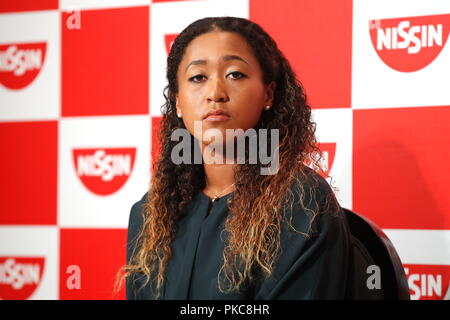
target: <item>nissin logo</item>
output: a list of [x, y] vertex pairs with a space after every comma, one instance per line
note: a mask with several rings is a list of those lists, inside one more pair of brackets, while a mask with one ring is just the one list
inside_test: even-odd
[[96, 148], [94, 149], [73, 149], [72, 154], [76, 173], [86, 188], [95, 194], [100, 195], [109, 195], [119, 190], [125, 184], [133, 169], [136, 152], [136, 148]]
[[450, 300], [450, 267], [445, 265], [404, 265], [405, 272], [407, 277], [411, 298], [413, 300]]
[[420, 70], [430, 64], [440, 53], [445, 45], [448, 38], [450, 27], [450, 14], [437, 15], [375, 20], [369, 21], [369, 27], [371, 40], [376, 52], [383, 62], [393, 69], [402, 72], [412, 72]]
[[36, 43], [6, 44], [0, 45], [0, 83], [4, 86], [10, 89], [17, 90], [22, 89], [29, 85], [37, 76], [41, 70], [45, 59], [47, 44], [44, 42], [40, 42]]
[[19, 257], [0, 257], [0, 298], [7, 300], [21, 300], [28, 299], [35, 291], [41, 281], [43, 273], [45, 261], [45, 257], [35, 257], [31, 258]]

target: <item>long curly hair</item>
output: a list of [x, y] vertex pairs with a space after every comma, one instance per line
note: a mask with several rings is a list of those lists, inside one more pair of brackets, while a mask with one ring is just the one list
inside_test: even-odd
[[[156, 291], [153, 298], [159, 299], [165, 278], [163, 273], [172, 254], [170, 245], [176, 234], [176, 223], [185, 213], [186, 206], [191, 202], [194, 196], [205, 188], [205, 174], [203, 164], [174, 164], [171, 159], [171, 151], [178, 142], [170, 140], [173, 130], [180, 128], [186, 129], [182, 120], [176, 116], [176, 102], [175, 95], [178, 91], [177, 72], [186, 48], [192, 40], [200, 35], [214, 31], [234, 32], [244, 37], [253, 50], [263, 72], [263, 80], [266, 85], [275, 80], [276, 86], [272, 108], [263, 112], [254, 129], [279, 129], [279, 171], [272, 175], [260, 175], [261, 163], [251, 164], [246, 162], [235, 167], [235, 191], [228, 200], [229, 214], [225, 223], [225, 231], [228, 235], [223, 254], [223, 265], [219, 272], [223, 275], [224, 282], [218, 280], [218, 288], [225, 293], [240, 289], [243, 283], [255, 280], [255, 269], [265, 277], [270, 277], [279, 252], [282, 215], [286, 205], [292, 205], [293, 193], [290, 187], [297, 181], [301, 193], [305, 193], [301, 185], [308, 177], [308, 164], [320, 169], [322, 156], [315, 137], [316, 124], [311, 120], [311, 110], [304, 90], [288, 61], [275, 42], [258, 24], [243, 18], [225, 16], [203, 18], [192, 23], [179, 34], [172, 45], [167, 61], [167, 76], [168, 84], [164, 90], [165, 103], [161, 106], [162, 116], [161, 129], [158, 135], [161, 151], [159, 158], [153, 164], [147, 200], [141, 213], [144, 222], [137, 239], [135, 251], [128, 264], [123, 266], [119, 271], [116, 283], [117, 291], [122, 285], [123, 280], [137, 273], [145, 278], [144, 287], [149, 281], [153, 281]], [[302, 203], [305, 213], [313, 219], [317, 213]], [[301, 194], [299, 199], [305, 199], [305, 194]], [[314, 192], [310, 192], [309, 197], [314, 197]], [[308, 237], [308, 233], [299, 232]]]

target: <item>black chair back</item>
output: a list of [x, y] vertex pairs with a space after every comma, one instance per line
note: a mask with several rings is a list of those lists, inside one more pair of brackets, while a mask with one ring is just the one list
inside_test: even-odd
[[[352, 236], [354, 257], [352, 286], [348, 298], [353, 299], [375, 299], [398, 300], [410, 300], [410, 295], [406, 275], [400, 259], [392, 243], [382, 230], [382, 229], [369, 219], [357, 213], [343, 207], [349, 225]], [[367, 279], [372, 275], [366, 271], [369, 265], [374, 265], [379, 267], [381, 280], [381, 289], [370, 289], [367, 285]]]

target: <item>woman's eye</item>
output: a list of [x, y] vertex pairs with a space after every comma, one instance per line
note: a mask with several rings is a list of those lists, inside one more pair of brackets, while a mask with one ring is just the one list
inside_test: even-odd
[[[231, 72], [230, 75], [236, 75], [234, 76], [232, 77], [236, 79], [239, 79], [245, 77], [245, 75], [243, 73], [239, 72], [235, 71], [237, 72]], [[236, 77], [237, 74], [237, 78]]]
[[[194, 76], [190, 78], [189, 77], [189, 81], [196, 83], [199, 83], [204, 77], [203, 75], [199, 74]], [[245, 77], [245, 75], [243, 73], [235, 71], [236, 72], [232, 72], [228, 74], [230, 75], [234, 75], [231, 77], [235, 80]]]
[[201, 74], [197, 75], [196, 75], [190, 78], [189, 77], [189, 81], [193, 82], [197, 82], [199, 81], [194, 81], [194, 79], [198, 79], [199, 77], [203, 77], [203, 75], [199, 75]]

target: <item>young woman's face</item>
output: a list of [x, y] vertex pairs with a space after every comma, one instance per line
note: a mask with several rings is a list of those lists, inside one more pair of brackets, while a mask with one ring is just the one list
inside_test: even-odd
[[[197, 36], [187, 47], [185, 53], [179, 66], [177, 75], [179, 91], [176, 95], [176, 103], [177, 113], [181, 113], [183, 121], [188, 131], [204, 144], [208, 144], [209, 140], [194, 134], [194, 121], [201, 121], [203, 133], [206, 129], [214, 128], [220, 130], [225, 143], [225, 129], [241, 129], [246, 130], [255, 126], [267, 105], [272, 106], [275, 87], [275, 82], [264, 85], [262, 71], [257, 59], [254, 55], [251, 48], [243, 37], [235, 33], [229, 32], [216, 31]], [[207, 112], [221, 109], [227, 115], [205, 118]]]

